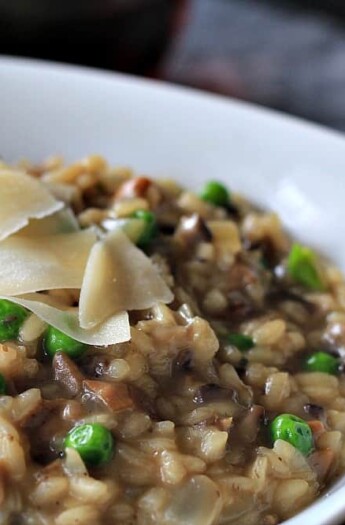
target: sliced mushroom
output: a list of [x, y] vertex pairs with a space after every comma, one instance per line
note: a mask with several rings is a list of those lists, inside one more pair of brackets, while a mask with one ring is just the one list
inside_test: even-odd
[[193, 368], [193, 354], [191, 350], [189, 349], [184, 349], [179, 352], [179, 353], [173, 363], [173, 372], [176, 373], [182, 372], [187, 373], [191, 372]]
[[115, 200], [122, 199], [129, 199], [137, 197], [143, 197], [146, 193], [152, 182], [149, 178], [143, 177], [137, 177], [124, 182], [121, 186], [120, 186], [115, 195]]
[[134, 407], [134, 402], [131, 396], [127, 385], [120, 383], [117, 384], [103, 381], [91, 380], [83, 380], [83, 387], [86, 392], [91, 394], [96, 397], [108, 407], [111, 411], [118, 411]]
[[323, 420], [325, 413], [324, 409], [322, 406], [315, 404], [309, 403], [305, 405], [304, 406], [304, 411], [308, 414], [315, 419], [318, 419]]
[[301, 304], [309, 314], [315, 314], [317, 310], [317, 306], [306, 299], [302, 296], [290, 290], [283, 289], [279, 289], [270, 293], [267, 297], [267, 299], [275, 303], [278, 303], [282, 301], [292, 301]]
[[249, 410], [241, 421], [237, 426], [237, 430], [240, 436], [241, 435], [243, 440], [248, 443], [252, 443], [256, 440], [260, 427], [260, 425], [264, 417], [265, 411], [263, 406], [259, 405], [253, 405]]
[[53, 365], [54, 379], [60, 383], [63, 384], [69, 394], [73, 397], [77, 395], [81, 390], [84, 377], [75, 363], [63, 352], [57, 352], [53, 359]]
[[219, 401], [233, 400], [236, 395], [233, 389], [223, 388], [216, 384], [206, 384], [199, 387], [194, 397], [194, 402], [198, 404], [203, 404], [212, 402]]
[[179, 242], [184, 246], [190, 247], [200, 242], [212, 242], [212, 235], [204, 220], [197, 214], [194, 214], [188, 217], [182, 217], [178, 226], [175, 233], [175, 239]]
[[[37, 413], [35, 417], [30, 419], [30, 426], [26, 426], [26, 430], [31, 444], [30, 453], [33, 459], [39, 463], [45, 465], [57, 458], [58, 455], [61, 450], [63, 438], [71, 427], [71, 422], [61, 417], [68, 401], [64, 399], [56, 399], [54, 400], [43, 400], [42, 409]], [[81, 409], [79, 416], [80, 418], [83, 414]]]
[[227, 314], [232, 319], [238, 323], [248, 319], [260, 313], [260, 309], [254, 305], [250, 298], [246, 294], [243, 290], [233, 290], [228, 293], [227, 300], [228, 298], [228, 305]]

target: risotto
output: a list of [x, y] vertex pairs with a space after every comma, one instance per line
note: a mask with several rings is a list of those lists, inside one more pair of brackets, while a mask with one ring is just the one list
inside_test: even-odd
[[101, 157], [92, 156], [67, 167], [56, 157], [40, 165], [0, 166], [0, 523], [13, 525], [276, 525], [305, 508], [345, 469], [345, 376], [343, 372], [345, 341], [345, 284], [339, 271], [311, 249], [291, 240], [281, 226], [278, 215], [259, 209], [217, 181], [210, 181], [194, 194], [170, 180], [154, 180], [146, 176], [135, 176], [128, 168], [111, 168]]

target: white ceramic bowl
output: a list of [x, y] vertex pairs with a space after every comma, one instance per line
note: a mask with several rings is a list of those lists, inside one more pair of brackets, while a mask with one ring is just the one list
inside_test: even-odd
[[[305, 242], [315, 246], [333, 259], [345, 270], [345, 141], [343, 136], [316, 126], [249, 105], [187, 90], [113, 74], [37, 62], [1, 58], [0, 63], [0, 154], [5, 160], [12, 161], [25, 157], [38, 161], [51, 154], [63, 154], [67, 160], [77, 159], [93, 152], [102, 154], [113, 163], [129, 165], [140, 171], [156, 176], [170, 176], [196, 189], [207, 179], [220, 179], [262, 205], [277, 211], [291, 232]], [[335, 525], [345, 519], [345, 476], [328, 493], [306, 510], [286, 523], [290, 525]]]

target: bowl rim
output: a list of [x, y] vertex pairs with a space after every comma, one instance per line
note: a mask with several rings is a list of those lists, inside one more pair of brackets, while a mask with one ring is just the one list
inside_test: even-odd
[[[221, 108], [226, 106], [235, 108], [246, 114], [256, 114], [260, 118], [268, 119], [281, 125], [285, 123], [292, 125], [297, 129], [302, 129], [320, 138], [330, 140], [339, 148], [343, 148], [345, 154], [345, 134], [339, 131], [333, 130], [319, 124], [310, 122], [299, 117], [289, 115], [248, 102], [244, 102], [223, 96], [207, 93], [194, 88], [172, 85], [166, 82], [150, 79], [144, 79], [124, 74], [82, 66], [76, 66], [62, 63], [0, 55], [0, 71], [30, 71], [37, 74], [53, 73], [59, 76], [67, 76], [74, 78], [93, 79], [97, 81], [138, 87], [143, 86], [147, 89], [157, 94], [161, 93], [190, 100], [195, 99], [202, 103], [212, 104]], [[286, 525], [305, 525], [306, 520], [315, 525], [334, 525], [340, 522], [345, 515], [345, 498], [339, 497], [343, 491], [345, 495], [345, 486], [339, 487], [335, 486], [300, 513], [286, 521]]]
[[78, 65], [49, 60], [17, 56], [0, 53], [0, 68], [6, 67], [10, 70], [21, 68], [24, 70], [35, 69], [40, 72], [57, 73], [61, 75], [78, 76], [85, 76], [99, 81], [116, 82], [130, 85], [131, 86], [143, 86], [152, 90], [162, 91], [168, 94], [183, 97], [197, 98], [201, 101], [216, 104], [231, 105], [244, 111], [252, 113], [256, 113], [263, 118], [269, 118], [273, 120], [281, 122], [284, 120], [288, 123], [301, 127], [311, 132], [324, 134], [325, 138], [332, 138], [335, 140], [341, 140], [345, 145], [345, 132], [337, 130], [320, 123], [314, 122], [302, 117], [290, 114], [249, 101], [237, 99], [231, 96], [208, 92], [198, 88], [177, 84], [164, 80], [154, 78], [140, 77], [136, 75], [82, 65]]

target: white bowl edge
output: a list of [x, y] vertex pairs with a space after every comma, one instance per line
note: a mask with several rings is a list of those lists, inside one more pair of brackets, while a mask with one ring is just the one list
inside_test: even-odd
[[[96, 151], [117, 164], [129, 164], [137, 170], [157, 176], [171, 176], [195, 188], [208, 179], [220, 179], [262, 205], [277, 211], [291, 232], [303, 241], [318, 247], [345, 269], [345, 141], [343, 135], [311, 124], [248, 104], [200, 93], [190, 89], [168, 86], [152, 81], [136, 79], [122, 75], [37, 61], [0, 57], [0, 97], [1, 119], [0, 152], [6, 160], [13, 161], [23, 156], [38, 161], [53, 153], [61, 153], [70, 161]], [[345, 476], [330, 492], [297, 516], [287, 521], [285, 525], [332, 525], [339, 522], [345, 514]]]

